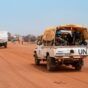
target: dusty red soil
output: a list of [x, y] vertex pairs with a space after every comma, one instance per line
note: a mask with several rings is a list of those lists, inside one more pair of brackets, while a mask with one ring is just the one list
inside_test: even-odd
[[88, 88], [88, 61], [86, 57], [85, 62], [85, 64], [81, 72], [77, 72], [72, 69], [63, 67], [61, 69], [57, 69], [59, 70], [55, 72], [49, 72], [46, 70], [46, 66], [45, 64], [38, 66], [37, 67], [34, 63], [33, 56], [33, 51], [35, 47], [35, 45], [33, 44], [24, 44], [26, 45], [12, 44], [10, 42], [7, 49], [1, 48], [0, 49], [0, 88]]

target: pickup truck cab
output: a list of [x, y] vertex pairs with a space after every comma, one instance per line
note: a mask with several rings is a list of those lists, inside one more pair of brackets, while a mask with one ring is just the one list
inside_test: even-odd
[[[87, 48], [87, 44], [86, 40], [87, 36], [83, 36], [85, 35], [83, 34], [87, 32], [86, 28], [80, 27], [76, 25], [64, 25], [66, 26], [62, 26], [51, 29], [46, 30], [44, 34], [37, 43], [37, 47], [34, 51], [35, 63], [37, 65], [39, 65], [41, 61], [46, 61], [47, 63], [47, 70], [50, 71], [56, 70], [57, 67], [61, 65], [65, 65], [67, 66], [72, 65], [76, 70], [80, 71], [84, 63], [84, 60], [83, 59], [88, 55]], [[79, 35], [75, 35], [74, 31], [75, 32], [79, 32]], [[70, 37], [67, 36], [70, 35]]]

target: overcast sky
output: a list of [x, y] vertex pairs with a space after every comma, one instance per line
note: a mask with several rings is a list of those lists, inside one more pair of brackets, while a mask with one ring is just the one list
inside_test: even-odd
[[33, 34], [37, 35], [42, 33], [46, 27], [58, 25], [63, 24], [67, 24], [72, 23], [86, 25], [88, 24], [88, 0], [0, 0], [0, 30], [6, 30], [12, 33], [20, 34], [24, 35], [29, 34]]

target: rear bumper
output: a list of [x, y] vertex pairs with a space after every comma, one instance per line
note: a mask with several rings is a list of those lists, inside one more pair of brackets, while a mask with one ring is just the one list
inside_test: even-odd
[[64, 57], [60, 56], [62, 57], [55, 57], [56, 59], [60, 61], [61, 60], [76, 60], [83, 59], [88, 56], [68, 56]]
[[56, 57], [56, 62], [57, 60], [58, 64], [63, 65], [61, 64], [69, 65], [73, 65], [78, 62], [83, 61], [84, 57], [65, 57], [67, 58], [62, 57], [58, 57], [57, 59]]

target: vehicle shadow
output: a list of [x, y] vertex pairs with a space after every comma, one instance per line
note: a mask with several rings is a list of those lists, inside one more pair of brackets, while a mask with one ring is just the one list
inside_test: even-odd
[[60, 66], [54, 71], [50, 71], [52, 72], [47, 71], [46, 64], [34, 65], [36, 64], [31, 64], [33, 67], [40, 71], [49, 73], [53, 72], [51, 73], [62, 73], [66, 72], [64, 73], [69, 72], [79, 72], [74, 69], [74, 68], [67, 66]]

